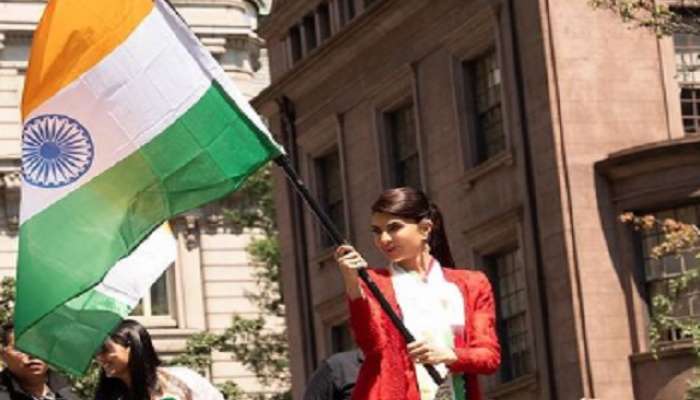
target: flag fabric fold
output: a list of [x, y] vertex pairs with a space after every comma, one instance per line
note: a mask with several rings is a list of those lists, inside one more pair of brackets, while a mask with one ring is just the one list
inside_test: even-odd
[[[18, 347], [61, 369], [78, 374], [83, 373], [105, 336], [135, 305], [132, 297], [144, 294], [116, 278], [120, 260], [129, 255], [162, 222], [182, 212], [221, 197], [238, 188], [247, 177], [270, 160], [284, 153], [262, 122], [207, 50], [164, 0], [50, 0], [34, 36], [23, 98], [22, 179], [15, 329]], [[155, 259], [149, 265], [148, 279], [156, 280], [164, 265]]]

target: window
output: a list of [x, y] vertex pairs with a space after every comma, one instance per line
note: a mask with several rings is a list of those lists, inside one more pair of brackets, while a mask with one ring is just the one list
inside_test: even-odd
[[[667, 293], [667, 284], [669, 279], [678, 276], [686, 271], [700, 267], [700, 259], [696, 258], [694, 252], [678, 256], [674, 255], [669, 255], [659, 259], [652, 257], [652, 249], [664, 241], [662, 229], [656, 229], [651, 231], [641, 231], [640, 234], [647, 299], [649, 305], [655, 296]], [[694, 278], [688, 287], [679, 294], [677, 305], [670, 316], [680, 319], [700, 318], [700, 283]], [[696, 204], [682, 207], [664, 210], [654, 213], [655, 217], [661, 221], [669, 218], [681, 222], [698, 225], [700, 221], [700, 205]], [[662, 340], [671, 341], [683, 339], [678, 331], [663, 332]]]
[[303, 18], [302, 23], [304, 30], [304, 34], [306, 46], [306, 51], [307, 53], [311, 51], [317, 47], [317, 33], [314, 13], [310, 13]]
[[338, 0], [339, 13], [340, 17], [341, 26], [346, 24], [355, 18], [356, 12], [354, 1], [356, 0]]
[[467, 84], [466, 92], [472, 95], [470, 107], [473, 111], [475, 128], [473, 144], [475, 148], [475, 164], [481, 163], [503, 151], [506, 145], [501, 102], [501, 74], [496, 51], [491, 50], [485, 54], [469, 63], [464, 64], [465, 83]]
[[[319, 196], [322, 205], [332, 221], [341, 233], [345, 231], [344, 203], [343, 198], [339, 151], [338, 153], [337, 149], [325, 155], [317, 158], [314, 161], [318, 180]], [[323, 248], [329, 247], [334, 245], [332, 238], [322, 230], [320, 243]]]
[[681, 87], [681, 106], [684, 131], [687, 135], [700, 133], [700, 88], [686, 87]]
[[502, 362], [499, 372], [500, 383], [511, 381], [532, 371], [532, 353], [529, 342], [527, 311], [527, 297], [524, 268], [520, 260], [520, 251], [516, 250], [486, 257], [485, 261], [494, 290], [497, 304], [497, 323], [499, 338], [502, 349]]
[[391, 163], [392, 186], [410, 186], [418, 189], [422, 188], [420, 173], [420, 163], [417, 142], [414, 113], [412, 104], [408, 104], [385, 114], [385, 118], [387, 137], [387, 146], [389, 159]]
[[372, 6], [373, 4], [379, 2], [376, 0], [364, 0], [363, 3], [365, 9], [366, 9]]
[[673, 37], [676, 59], [676, 74], [681, 90], [681, 109], [685, 134], [696, 134], [700, 133], [700, 36], [696, 35], [681, 33], [675, 33]]
[[330, 9], [328, 3], [324, 2], [319, 5], [317, 9], [317, 13], [319, 24], [319, 33], [320, 41], [322, 42], [328, 39], [331, 35], [331, 26]]
[[174, 262], [156, 281], [152, 286], [150, 290], [133, 310], [131, 315], [143, 321], [146, 325], [153, 326], [173, 326], [175, 321], [175, 310], [173, 304], [173, 276]]
[[350, 350], [356, 347], [351, 334], [349, 325], [347, 320], [342, 323], [331, 327], [331, 352], [336, 353]]
[[299, 26], [293, 26], [289, 31], [289, 41], [290, 55], [293, 64], [301, 60], [303, 54], [301, 32]]

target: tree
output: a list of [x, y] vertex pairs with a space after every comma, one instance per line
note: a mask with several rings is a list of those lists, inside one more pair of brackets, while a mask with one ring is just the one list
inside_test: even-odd
[[[695, 376], [688, 383], [686, 394], [686, 400], [700, 400], [700, 319], [678, 316], [686, 314], [681, 310], [682, 302], [678, 300], [700, 283], [700, 261], [685, 271], [665, 281], [663, 290], [659, 291], [651, 300], [651, 317], [649, 329], [652, 351], [656, 358], [659, 350], [663, 350], [665, 344], [662, 340], [664, 332], [671, 331], [678, 332], [679, 336], [690, 339], [696, 359]], [[652, 249], [652, 257], [659, 259], [666, 257], [680, 257], [690, 255], [700, 259], [700, 229], [695, 225], [679, 222], [671, 219], [659, 220], [652, 215], [637, 216], [632, 213], [626, 213], [620, 216], [621, 222], [630, 224], [637, 230], [651, 231], [660, 230], [663, 234], [663, 241]]]
[[175, 364], [183, 364], [204, 371], [211, 365], [211, 349], [231, 353], [234, 359], [253, 371], [260, 382], [269, 387], [282, 388], [281, 393], [268, 396], [244, 393], [234, 382], [227, 382], [220, 387], [229, 400], [260, 399], [291, 399], [289, 389], [291, 377], [289, 372], [286, 330], [269, 326], [268, 319], [284, 319], [284, 305], [280, 288], [280, 259], [272, 191], [271, 173], [269, 166], [262, 169], [248, 179], [242, 188], [233, 194], [231, 199], [233, 206], [225, 211], [225, 219], [240, 233], [245, 231], [253, 233], [253, 238], [247, 248], [255, 266], [255, 277], [258, 290], [247, 297], [264, 313], [251, 319], [235, 314], [230, 325], [222, 334], [203, 333], [195, 335], [188, 340], [186, 352], [171, 361]]
[[657, 0], [588, 0], [590, 5], [595, 8], [606, 9], [614, 12], [624, 21], [652, 31], [659, 36], [670, 35], [674, 33], [700, 34], [700, 0], [681, 0], [675, 7], [667, 4], [659, 4]]
[[270, 166], [268, 165], [249, 178], [241, 189], [233, 194], [236, 207], [226, 211], [226, 218], [241, 230], [249, 230], [255, 234], [247, 250], [254, 262], [256, 269], [255, 276], [258, 288], [257, 293], [248, 293], [248, 298], [266, 314], [253, 318], [245, 318], [241, 316], [234, 316], [231, 326], [225, 330], [216, 346], [218, 351], [233, 352], [234, 358], [253, 370], [262, 384], [277, 388], [287, 388], [281, 394], [271, 396], [275, 399], [291, 399], [289, 389], [291, 378], [288, 361], [288, 344], [285, 329], [278, 329], [268, 326], [267, 320], [271, 318], [281, 320], [285, 315], [284, 304], [280, 288], [280, 255], [272, 192], [272, 183]]

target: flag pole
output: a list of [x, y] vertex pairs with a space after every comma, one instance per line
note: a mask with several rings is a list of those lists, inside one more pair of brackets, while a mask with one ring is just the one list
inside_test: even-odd
[[[314, 214], [320, 221], [323, 228], [329, 235], [337, 246], [347, 243], [328, 216], [322, 209], [291, 165], [289, 158], [284, 154], [274, 159], [275, 163], [283, 169], [297, 192], [305, 201], [309, 206]], [[360, 268], [358, 272], [359, 277], [363, 280], [374, 296], [379, 302], [381, 307], [391, 320], [394, 325], [399, 331], [407, 343], [411, 343], [415, 341], [415, 337], [410, 333], [399, 317], [395, 312], [383, 294], [372, 279], [365, 268]], [[433, 365], [423, 364], [430, 376], [437, 385], [442, 384], [443, 379]], [[164, 0], [165, 2], [187, 26], [187, 23], [177, 10], [172, 4], [170, 0]]]
[[[285, 154], [274, 159], [275, 163], [282, 168], [297, 192], [305, 201], [310, 208], [312, 212], [318, 219], [321, 225], [331, 238], [336, 246], [338, 246], [349, 243], [343, 237], [329, 217], [324, 211], [305, 185], [291, 165], [289, 158]], [[415, 337], [410, 333], [400, 318], [388, 302], [386, 298], [368, 273], [366, 268], [359, 268], [358, 274], [378, 301], [382, 309], [389, 317], [394, 325], [399, 331], [407, 343], [411, 343], [415, 341]], [[433, 365], [427, 364], [423, 364], [428, 373], [436, 384], [440, 385], [443, 381], [443, 379]]]

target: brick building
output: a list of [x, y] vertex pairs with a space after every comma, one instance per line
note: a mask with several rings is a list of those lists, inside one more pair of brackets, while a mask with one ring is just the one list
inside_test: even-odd
[[[403, 185], [421, 186], [443, 210], [451, 243], [458, 265], [488, 271], [498, 300], [498, 325], [503, 347], [503, 365], [496, 375], [484, 378], [489, 399], [679, 399], [694, 365], [688, 341], [666, 331], [667, 348], [653, 361], [647, 332], [651, 299], [665, 279], [698, 261], [689, 258], [655, 261], [648, 256], [658, 234], [638, 235], [616, 221], [622, 211], [651, 212], [697, 223], [699, 216], [700, 160], [698, 64], [699, 38], [681, 35], [660, 39], [649, 32], [624, 26], [614, 14], [590, 9], [587, 1], [519, 0], [415, 0], [277, 0], [260, 31], [269, 48], [272, 84], [253, 101], [287, 149], [301, 174], [346, 236], [377, 266], [384, 262], [373, 247], [369, 227], [369, 206], [384, 188]], [[322, 358], [351, 345], [342, 283], [328, 241], [282, 177], [277, 175], [276, 192], [283, 258], [283, 289], [287, 306], [294, 394], [298, 400], [309, 375]], [[696, 296], [689, 295], [683, 317], [700, 315]]]

